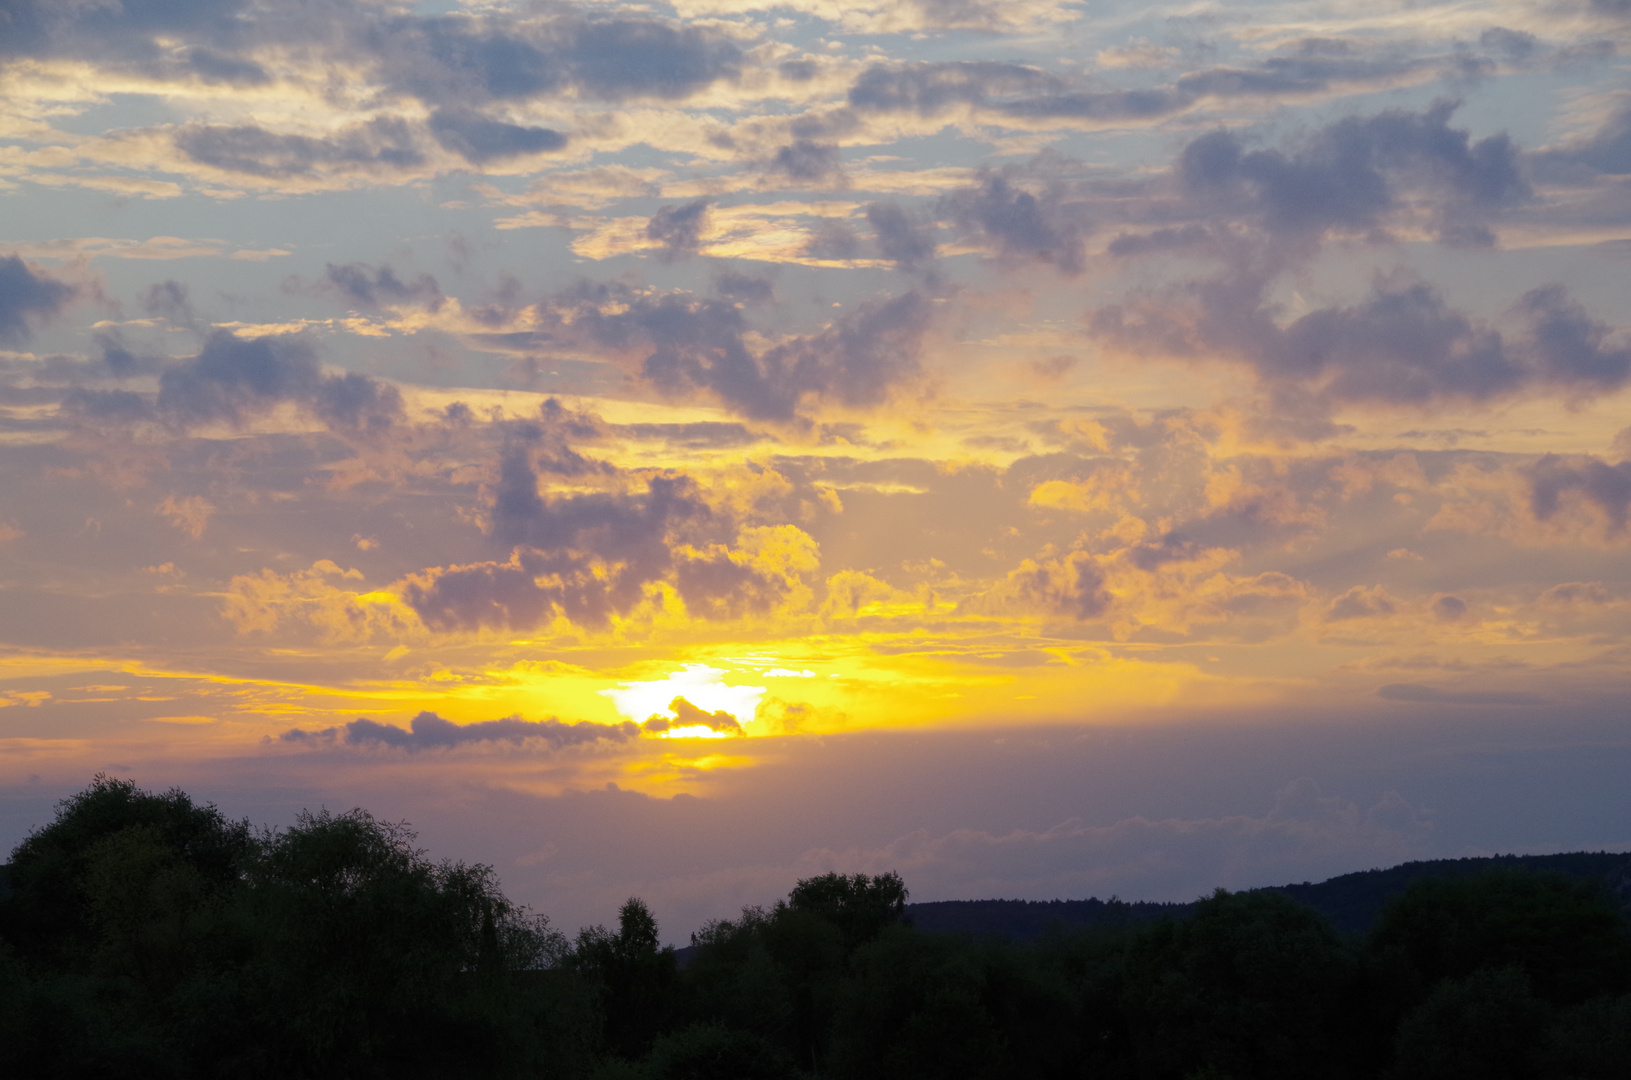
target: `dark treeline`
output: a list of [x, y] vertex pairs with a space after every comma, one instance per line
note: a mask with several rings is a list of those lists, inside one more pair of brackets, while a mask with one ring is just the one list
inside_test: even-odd
[[305, 814], [287, 831], [257, 831], [175, 791], [155, 795], [101, 776], [15, 849], [0, 888], [0, 1076], [50, 1078], [215, 1078], [529, 1077], [595, 1080], [791, 1080], [795, 1078], [1209, 1080], [1295, 1078], [1621, 1080], [1631, 1061], [1631, 931], [1600, 883], [1515, 865], [1450, 876], [1418, 875], [1383, 906], [1366, 934], [1341, 934], [1323, 914], [1280, 891], [1218, 892], [1171, 916], [1109, 918], [1084, 929], [1057, 924], [1034, 939], [924, 932], [906, 919], [907, 890], [897, 875], [827, 875], [800, 881], [783, 901], [698, 930], [682, 967], [644, 903], [631, 898], [612, 927], [591, 927], [570, 939], [502, 896], [490, 868], [427, 860], [406, 830], [360, 812]]
[[[1578, 852], [1548, 855], [1509, 855], [1410, 862], [1390, 868], [1355, 872], [1319, 882], [1268, 887], [1322, 913], [1340, 933], [1368, 934], [1389, 901], [1418, 879], [1478, 876], [1493, 870], [1544, 871], [1562, 874], [1606, 887], [1621, 911], [1631, 915], [1631, 858], [1624, 854]], [[1159, 918], [1181, 918], [1193, 912], [1194, 904], [1087, 899], [1072, 901], [973, 900], [908, 904], [907, 917], [920, 930], [993, 934], [1022, 939], [1035, 938], [1052, 929], [1113, 926]]]

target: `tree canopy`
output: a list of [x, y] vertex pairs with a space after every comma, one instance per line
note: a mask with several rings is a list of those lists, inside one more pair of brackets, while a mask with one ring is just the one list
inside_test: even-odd
[[155, 794], [101, 775], [17, 846], [0, 882], [0, 1075], [47, 1078], [201, 1078], [546, 1077], [570, 1080], [922, 1080], [952, 1076], [983, 1080], [1272, 1080], [1278, 1078], [1618, 1080], [1631, 1056], [1631, 931], [1604, 891], [1577, 879], [1505, 865], [1412, 879], [1364, 934], [1345, 933], [1283, 889], [1216, 893], [1173, 912], [1073, 929], [1060, 923], [1034, 939], [928, 932], [910, 925], [906, 885], [898, 874], [824, 874], [796, 882], [784, 899], [699, 928], [684, 951], [666, 946], [649, 905], [631, 896], [612, 927], [592, 926], [569, 938], [504, 896], [491, 866], [428, 859], [409, 828], [361, 811], [304, 813], [286, 830], [257, 830], [175, 790]]

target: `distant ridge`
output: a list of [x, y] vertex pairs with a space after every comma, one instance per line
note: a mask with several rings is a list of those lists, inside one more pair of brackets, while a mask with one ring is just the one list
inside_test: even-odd
[[[1280, 892], [1323, 913], [1339, 931], [1357, 934], [1367, 932], [1388, 900], [1417, 879], [1466, 877], [1499, 868], [1555, 872], [1602, 883], [1625, 913], [1631, 917], [1631, 854], [1578, 852], [1548, 855], [1513, 855], [1409, 862], [1395, 867], [1344, 874], [1320, 883], [1287, 884], [1254, 891]], [[1103, 901], [1096, 899], [1061, 901], [986, 900], [909, 903], [907, 914], [917, 928], [930, 932], [986, 934], [1024, 940], [1037, 938], [1055, 926], [1069, 929], [1113, 926], [1187, 915], [1192, 908], [1189, 903]]]

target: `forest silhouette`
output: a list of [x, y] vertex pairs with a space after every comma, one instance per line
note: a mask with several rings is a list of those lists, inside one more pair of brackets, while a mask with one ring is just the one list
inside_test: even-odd
[[1216, 893], [1185, 906], [1089, 903], [1087, 925], [1057, 919], [1031, 934], [947, 932], [915, 927], [899, 875], [828, 874], [799, 881], [783, 901], [699, 928], [684, 951], [664, 946], [650, 908], [631, 897], [613, 927], [594, 926], [569, 937], [503, 896], [491, 867], [427, 859], [408, 829], [361, 811], [305, 813], [287, 830], [257, 830], [178, 790], [150, 794], [128, 781], [99, 776], [15, 849], [0, 881], [0, 1075], [24, 1078], [215, 1078], [531, 1077], [567, 1080], [692, 1080], [1103, 1078], [1107, 1080], [1359, 1080], [1624, 1080], [1631, 1061], [1631, 925], [1598, 871], [1614, 857], [1581, 855], [1558, 872], [1506, 861], [1387, 871], [1385, 903], [1353, 875], [1339, 880], [1344, 929], [1308, 902], [1317, 886]]

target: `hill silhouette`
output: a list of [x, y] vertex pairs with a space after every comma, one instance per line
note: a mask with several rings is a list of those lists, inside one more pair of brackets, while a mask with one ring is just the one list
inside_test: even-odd
[[[1250, 891], [1278, 893], [1321, 912], [1339, 932], [1353, 934], [1368, 933], [1389, 899], [1404, 892], [1412, 882], [1424, 879], [1461, 879], [1500, 869], [1553, 872], [1604, 885], [1625, 913], [1631, 916], [1631, 854], [1601, 852], [1576, 852], [1545, 855], [1503, 855], [1408, 862], [1394, 867], [1348, 873], [1317, 883], [1286, 884]], [[1128, 901], [1108, 899], [1033, 901], [1000, 899], [923, 902], [906, 905], [907, 915], [917, 929], [930, 932], [993, 935], [1019, 940], [1033, 940], [1051, 930], [1125, 926], [1166, 918], [1180, 918], [1193, 912], [1196, 903]]]

